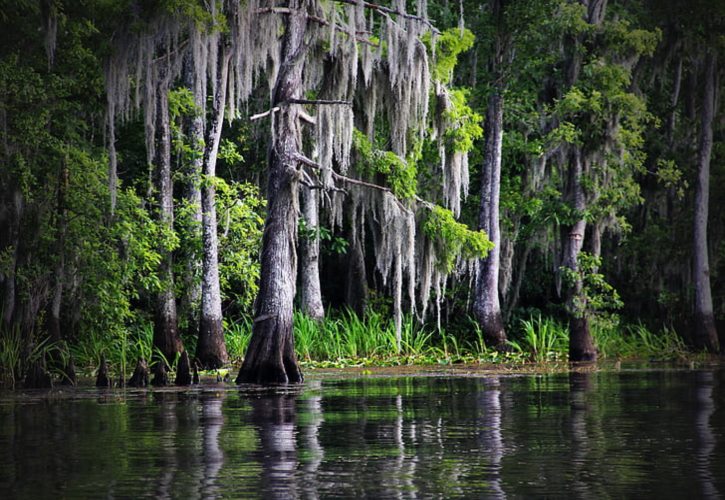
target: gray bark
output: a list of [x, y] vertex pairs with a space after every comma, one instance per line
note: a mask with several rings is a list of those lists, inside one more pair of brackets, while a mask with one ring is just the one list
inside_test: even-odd
[[185, 62], [184, 74], [185, 86], [190, 89], [194, 89], [194, 101], [198, 109], [186, 122], [187, 137], [193, 151], [193, 155], [188, 164], [186, 172], [186, 184], [184, 192], [184, 197], [189, 206], [193, 207], [193, 213], [191, 217], [191, 227], [188, 228], [191, 245], [187, 245], [184, 253], [186, 274], [183, 278], [184, 282], [184, 292], [180, 301], [181, 314], [185, 317], [187, 324], [187, 333], [194, 337], [198, 337], [200, 316], [201, 288], [200, 278], [202, 271], [202, 260], [197, 248], [196, 242], [202, 240], [201, 176], [203, 167], [204, 135], [204, 120], [203, 111], [204, 107], [203, 95], [198, 95], [198, 86], [195, 81], [194, 62], [189, 56]]
[[[173, 184], [171, 176], [171, 140], [168, 104], [168, 78], [161, 78], [157, 91], [156, 104], [155, 157], [154, 161], [156, 172], [155, 180], [159, 199], [159, 221], [169, 229], [173, 231]], [[154, 330], [154, 347], [159, 349], [164, 355], [168, 361], [172, 361], [177, 353], [183, 352], [183, 345], [178, 333], [177, 320], [177, 314], [174, 290], [173, 261], [171, 252], [161, 248], [162, 256], [159, 271], [159, 275], [163, 289], [157, 294]]]
[[201, 318], [196, 356], [203, 366], [210, 368], [218, 368], [228, 362], [228, 356], [223, 335], [221, 297], [219, 278], [218, 259], [217, 221], [215, 203], [215, 187], [213, 182], [225, 108], [230, 54], [224, 50], [220, 58], [212, 112], [212, 121], [208, 130], [203, 165], [206, 180], [202, 192], [203, 261]]
[[56, 256], [57, 260], [53, 282], [53, 293], [51, 301], [49, 305], [47, 323], [49, 336], [52, 342], [56, 342], [60, 341], [62, 337], [60, 316], [62, 300], [65, 283], [65, 243], [67, 220], [67, 213], [65, 199], [65, 195], [69, 180], [68, 177], [69, 173], [66, 165], [63, 165], [60, 170], [57, 199], [56, 250]]
[[308, 229], [315, 231], [314, 236], [307, 238], [300, 238], [298, 242], [299, 248], [300, 270], [300, 288], [298, 292], [300, 310], [312, 318], [319, 320], [324, 319], [324, 307], [322, 302], [319, 261], [320, 251], [320, 242], [317, 230], [319, 226], [319, 207], [317, 190], [303, 187], [300, 194], [302, 214]]
[[22, 193], [20, 189], [16, 187], [12, 191], [11, 200], [7, 209], [8, 227], [7, 236], [7, 240], [3, 245], [2, 249], [12, 247], [10, 260], [7, 272], [3, 276], [3, 298], [0, 311], [3, 316], [3, 326], [8, 332], [16, 311], [16, 271], [18, 260], [18, 251], [20, 240], [20, 227], [24, 206], [24, 202]]
[[[572, 281], [567, 284], [565, 294], [566, 305], [569, 312], [569, 360], [573, 362], [591, 362], [597, 360], [597, 351], [590, 331], [586, 308], [586, 299], [582, 277], [579, 271], [578, 258], [583, 246], [586, 228], [584, 213], [587, 207], [587, 202], [583, 186], [584, 163], [587, 159], [580, 145], [571, 145], [569, 154], [567, 172], [567, 184], [565, 195], [572, 207], [579, 213], [581, 218], [568, 227], [563, 228], [562, 241], [562, 266], [569, 269]], [[582, 64], [582, 54], [578, 47], [582, 44], [581, 35], [571, 40], [569, 56], [567, 63], [567, 85], [574, 85], [578, 81]], [[607, 0], [580, 0], [587, 9], [587, 23], [594, 25], [602, 24], [605, 15]]]
[[715, 104], [715, 98], [717, 58], [715, 53], [711, 52], [706, 55], [703, 99], [701, 113], [701, 125], [699, 142], [698, 173], [695, 189], [695, 204], [693, 249], [694, 259], [693, 274], [695, 294], [695, 335], [694, 342], [697, 347], [716, 353], [719, 349], [718, 335], [715, 326], [710, 280], [710, 273], [708, 256], [707, 233], [709, 194], [710, 163], [713, 139], [713, 119]]
[[582, 277], [579, 271], [578, 257], [582, 249], [586, 228], [586, 221], [583, 216], [586, 205], [586, 200], [582, 182], [584, 168], [581, 151], [577, 148], [573, 148], [572, 155], [569, 164], [569, 176], [567, 190], [569, 201], [573, 207], [582, 217], [572, 225], [564, 228], [562, 266], [570, 271], [571, 281], [566, 284], [566, 305], [570, 315], [569, 336], [569, 359], [574, 362], [589, 361], [596, 361], [597, 353], [589, 328], [586, 307], [586, 301]]
[[236, 382], [265, 384], [278, 383], [299, 383], [303, 380], [294, 349], [294, 338], [292, 328], [297, 263], [296, 258], [297, 222], [298, 156], [301, 149], [301, 137], [299, 119], [299, 105], [286, 102], [302, 97], [305, 38], [307, 27], [307, 15], [301, 10], [306, 4], [305, 0], [290, 0], [284, 5], [292, 10], [285, 18], [285, 33], [282, 46], [281, 66], [273, 93], [272, 106], [281, 108], [274, 116], [273, 140], [270, 154], [268, 188], [268, 210], [262, 242], [261, 269], [259, 292], [257, 299], [252, 338]]
[[345, 291], [345, 304], [361, 318], [364, 316], [368, 299], [367, 276], [364, 257], [362, 235], [358, 234], [357, 238], [353, 238], [346, 257], [348, 262]]
[[503, 122], [503, 98], [498, 89], [489, 99], [485, 128], [485, 155], [482, 176], [481, 202], [479, 210], [479, 228], [485, 231], [494, 246], [485, 259], [479, 260], [476, 281], [476, 294], [474, 302], [474, 313], [488, 344], [497, 348], [506, 344], [506, 334], [504, 329], [499, 296], [500, 251], [501, 237], [499, 223], [499, 209]]

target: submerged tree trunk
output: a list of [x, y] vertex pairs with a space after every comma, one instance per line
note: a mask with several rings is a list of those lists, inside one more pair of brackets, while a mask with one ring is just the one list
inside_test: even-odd
[[287, 4], [291, 11], [285, 18], [285, 32], [282, 49], [281, 65], [274, 91], [272, 106], [279, 107], [279, 112], [273, 115], [274, 127], [269, 166], [269, 176], [267, 192], [268, 206], [262, 245], [260, 286], [255, 309], [253, 333], [244, 361], [237, 378], [236, 383], [300, 383], [303, 379], [294, 350], [293, 321], [293, 303], [295, 294], [297, 222], [298, 155], [301, 148], [300, 125], [298, 121], [299, 105], [288, 103], [290, 99], [301, 98], [303, 82], [302, 77], [304, 62], [303, 52], [306, 48], [304, 41], [308, 18], [300, 8], [306, 3], [302, 0], [290, 0]]
[[309, 233], [298, 240], [299, 249], [300, 269], [300, 286], [298, 293], [300, 310], [312, 318], [320, 321], [324, 316], [324, 310], [321, 292], [319, 259], [320, 253], [320, 241], [318, 232], [319, 226], [319, 214], [318, 193], [316, 189], [302, 187], [301, 192], [301, 203], [302, 213]]
[[[156, 116], [155, 157], [156, 181], [159, 200], [159, 219], [168, 231], [173, 231], [173, 185], [171, 175], [171, 141], [168, 104], [168, 78], [160, 78], [161, 82], [157, 88], [156, 103]], [[172, 253], [168, 249], [162, 248], [159, 275], [162, 285], [162, 289], [157, 295], [154, 328], [154, 347], [159, 349], [169, 362], [173, 360], [176, 354], [183, 352], [184, 348], [178, 333], [176, 304], [174, 292], [174, 283]]]
[[719, 343], [714, 318], [709, 269], [707, 231], [709, 196], [710, 163], [713, 139], [713, 119], [715, 104], [715, 98], [717, 58], [711, 51], [706, 57], [701, 127], [699, 145], [698, 174], [695, 190], [694, 236], [693, 243], [694, 265], [693, 272], [695, 295], [695, 322], [694, 343], [696, 347], [713, 352], [719, 351]]
[[215, 203], [215, 188], [214, 183], [216, 162], [225, 108], [230, 55], [225, 51], [220, 57], [217, 75], [216, 91], [213, 102], [212, 121], [208, 131], [204, 156], [204, 174], [206, 181], [202, 190], [203, 240], [202, 306], [196, 357], [205, 368], [219, 368], [229, 361], [222, 328], [222, 314], [218, 262], [217, 221]]
[[479, 228], [485, 231], [494, 246], [485, 259], [479, 260], [476, 282], [476, 294], [474, 304], [474, 313], [488, 344], [494, 347], [503, 347], [507, 342], [501, 310], [499, 296], [500, 247], [501, 239], [499, 221], [499, 208], [503, 123], [503, 97], [497, 88], [489, 99], [485, 127], [485, 153], [482, 180], [481, 199], [479, 213]]
[[583, 362], [596, 361], [597, 353], [590, 330], [586, 311], [587, 307], [583, 281], [579, 268], [578, 258], [583, 246], [586, 224], [584, 213], [586, 206], [585, 195], [582, 182], [583, 172], [583, 163], [580, 150], [574, 146], [569, 164], [568, 192], [569, 200], [581, 218], [572, 225], [564, 228], [562, 266], [568, 270], [565, 286], [566, 307], [569, 313], [569, 360], [573, 362]]

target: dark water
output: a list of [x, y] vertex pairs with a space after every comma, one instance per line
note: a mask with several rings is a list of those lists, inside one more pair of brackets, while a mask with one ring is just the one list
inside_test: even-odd
[[350, 380], [316, 380], [295, 391], [256, 391], [229, 386], [203, 387], [188, 391], [83, 391], [0, 396], [0, 498], [127, 498], [150, 497], [199, 498], [500, 498], [504, 497], [655, 498], [717, 498], [725, 495], [725, 370], [691, 371], [633, 371], [524, 376], [375, 378]]

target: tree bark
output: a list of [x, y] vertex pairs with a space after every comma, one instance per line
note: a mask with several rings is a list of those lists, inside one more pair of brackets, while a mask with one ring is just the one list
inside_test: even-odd
[[193, 153], [186, 170], [184, 197], [186, 201], [193, 210], [191, 217], [191, 226], [187, 229], [189, 233], [187, 248], [183, 251], [186, 273], [184, 277], [184, 292], [180, 300], [180, 313], [187, 323], [187, 334], [192, 337], [198, 337], [200, 317], [201, 285], [199, 278], [202, 273], [202, 261], [197, 244], [202, 238], [201, 176], [203, 170], [204, 146], [204, 118], [203, 111], [205, 107], [204, 96], [199, 94], [192, 56], [188, 56], [185, 61], [184, 74], [184, 83], [187, 88], [194, 91], [194, 100], [197, 108], [192, 116], [187, 119], [185, 124], [186, 132]]
[[[156, 113], [155, 152], [156, 181], [159, 200], [159, 220], [169, 231], [173, 231], [173, 185], [171, 175], [171, 140], [168, 104], [168, 78], [161, 78], [156, 94]], [[174, 291], [174, 283], [172, 253], [162, 247], [159, 274], [163, 289], [157, 294], [154, 328], [154, 347], [159, 349], [168, 361], [172, 361], [177, 353], [183, 352], [184, 348], [178, 333], [176, 305]]]
[[314, 189], [302, 187], [301, 194], [302, 214], [306, 223], [306, 227], [311, 231], [310, 237], [303, 237], [298, 240], [300, 265], [300, 287], [298, 291], [300, 311], [319, 321], [324, 318], [324, 307], [322, 301], [320, 278], [319, 258], [320, 254], [319, 224], [318, 192]]
[[214, 183], [216, 162], [224, 115], [230, 55], [229, 51], [223, 50], [219, 62], [215, 95], [213, 99], [212, 121], [208, 130], [203, 164], [206, 181], [202, 190], [203, 242], [202, 304], [196, 357], [205, 368], [218, 368], [229, 362], [222, 327], [222, 314], [218, 262], [217, 221], [215, 203], [215, 188]]
[[[580, 218], [571, 225], [563, 227], [562, 244], [562, 266], [569, 270], [570, 280], [565, 287], [565, 301], [569, 316], [569, 361], [574, 362], [594, 362], [597, 358], [597, 351], [589, 327], [586, 298], [582, 274], [579, 271], [578, 258], [583, 246], [587, 223], [584, 214], [587, 207], [587, 201], [583, 185], [585, 154], [580, 145], [570, 145], [567, 172], [567, 182], [565, 196]], [[583, 41], [580, 35], [570, 40], [566, 74], [568, 86], [574, 86], [578, 81], [582, 65], [582, 55], [581, 46]], [[603, 22], [606, 10], [607, 0], [579, 0], [587, 9], [586, 20], [589, 24], [598, 25]]]
[[364, 316], [368, 299], [367, 276], [363, 247], [362, 236], [361, 231], [352, 242], [345, 257], [348, 265], [345, 288], [345, 304], [361, 318]]
[[485, 259], [479, 259], [476, 281], [476, 293], [474, 303], [474, 313], [488, 344], [494, 347], [503, 347], [507, 340], [502, 317], [499, 294], [500, 248], [501, 239], [499, 223], [499, 209], [501, 166], [503, 123], [503, 99], [499, 88], [489, 97], [485, 127], [485, 152], [482, 176], [481, 202], [479, 210], [479, 228], [485, 231], [494, 246]]
[[14, 187], [11, 192], [9, 207], [7, 209], [8, 213], [8, 221], [7, 242], [3, 245], [2, 251], [9, 247], [12, 248], [10, 260], [7, 271], [3, 277], [3, 295], [0, 312], [2, 315], [3, 325], [4, 331], [9, 331], [14, 319], [16, 308], [16, 272], [18, 261], [18, 252], [20, 241], [20, 228], [24, 206], [24, 201], [22, 193], [19, 187]]
[[695, 296], [695, 322], [694, 343], [697, 348], [704, 349], [713, 352], [719, 352], [719, 343], [714, 318], [709, 269], [707, 229], [708, 219], [710, 163], [713, 139], [713, 119], [715, 104], [715, 98], [717, 58], [715, 52], [709, 52], [706, 57], [703, 99], [701, 113], [701, 126], [699, 142], [698, 173], [695, 191], [694, 235], [693, 244], [694, 264], [693, 268]]
[[586, 200], [582, 183], [583, 169], [582, 152], [574, 146], [569, 165], [568, 194], [574, 209], [579, 213], [581, 218], [572, 225], [564, 228], [562, 266], [569, 270], [570, 281], [566, 285], [565, 290], [566, 304], [569, 314], [569, 360], [573, 362], [592, 362], [597, 360], [597, 353], [589, 327], [586, 299], [582, 277], [579, 271], [578, 258], [583, 245], [586, 228], [586, 221], [583, 214], [586, 207]]
[[265, 384], [282, 383], [300, 383], [303, 379], [294, 350], [293, 321], [293, 304], [296, 284], [297, 196], [298, 181], [297, 160], [301, 145], [300, 125], [298, 121], [299, 105], [289, 104], [287, 100], [301, 97], [303, 84], [302, 78], [305, 46], [304, 41], [307, 25], [307, 18], [301, 8], [307, 3], [303, 0], [289, 0], [286, 5], [292, 11], [285, 18], [285, 33], [282, 46], [282, 62], [273, 94], [272, 106], [281, 108], [273, 117], [275, 121], [268, 173], [268, 209], [262, 244], [260, 288], [256, 303], [252, 338], [236, 382]]
[[56, 228], [56, 256], [57, 260], [54, 273], [52, 298], [49, 304], [47, 322], [48, 334], [51, 342], [59, 342], [62, 338], [60, 316], [63, 293], [65, 282], [65, 244], [67, 221], [67, 213], [65, 200], [69, 174], [67, 166], [65, 163], [61, 166], [59, 173], [56, 214], [57, 219]]

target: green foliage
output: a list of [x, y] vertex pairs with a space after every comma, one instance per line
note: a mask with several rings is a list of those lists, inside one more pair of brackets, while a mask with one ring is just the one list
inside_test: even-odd
[[221, 291], [224, 297], [232, 300], [244, 311], [248, 310], [257, 294], [260, 266], [258, 257], [260, 248], [264, 221], [262, 216], [265, 205], [256, 186], [248, 183], [226, 182], [220, 178], [215, 178], [219, 240], [219, 267]]
[[0, 331], [0, 383], [4, 386], [14, 388], [15, 382], [20, 379], [22, 372], [22, 366], [23, 360], [22, 356], [23, 340], [19, 328], [15, 327], [7, 331]]
[[445, 130], [444, 135], [447, 143], [451, 145], [453, 151], [465, 153], [471, 151], [475, 141], [483, 137], [483, 130], [481, 126], [483, 118], [480, 114], [475, 112], [468, 104], [470, 91], [464, 89], [452, 89], [449, 94], [451, 106], [445, 112], [445, 121], [451, 125]]
[[202, 154], [203, 148], [203, 144], [189, 144], [183, 128], [184, 120], [201, 112], [196, 106], [193, 94], [190, 89], [183, 87], [171, 90], [168, 92], [168, 102], [170, 125], [174, 150], [184, 159], [188, 161]]
[[400, 199], [407, 200], [415, 197], [417, 184], [417, 168], [411, 157], [408, 162], [392, 152], [375, 148], [365, 134], [355, 128], [353, 136], [353, 146], [359, 160], [356, 166], [360, 172], [366, 175], [384, 174], [393, 193]]
[[427, 48], [429, 53], [434, 54], [432, 69], [432, 73], [434, 80], [446, 84], [450, 82], [453, 76], [454, 69], [458, 62], [459, 55], [473, 47], [475, 36], [469, 29], [450, 28], [443, 31], [432, 40], [430, 33], [425, 34], [422, 39]]
[[566, 326], [561, 324], [550, 318], [543, 318], [540, 316], [526, 320], [521, 319], [521, 333], [518, 339], [510, 340], [509, 343], [516, 351], [529, 354], [532, 360], [538, 363], [542, 363], [550, 361], [557, 361], [566, 357], [568, 349], [568, 330]]
[[253, 320], [249, 316], [245, 316], [240, 319], [231, 323], [224, 325], [224, 334], [227, 351], [231, 361], [237, 363], [241, 362], [245, 354], [252, 335]]
[[423, 230], [427, 237], [435, 242], [437, 249], [438, 265], [441, 270], [447, 273], [451, 272], [455, 264], [456, 258], [460, 257], [467, 259], [484, 258], [493, 247], [484, 231], [472, 231], [464, 224], [456, 221], [451, 211], [439, 206], [433, 206], [427, 213], [427, 217], [423, 226]]
[[688, 359], [688, 350], [681, 337], [673, 329], [664, 328], [658, 332], [654, 332], [640, 323], [622, 326], [616, 316], [603, 315], [594, 319], [591, 326], [593, 334], [601, 356], [605, 358], [630, 359], [636, 359], [647, 358], [661, 360], [677, 360]]
[[577, 281], [581, 281], [583, 286], [582, 294], [574, 298], [573, 311], [571, 311], [576, 317], [589, 316], [601, 312], [620, 309], [623, 304], [617, 291], [605, 279], [604, 275], [598, 272], [601, 265], [601, 258], [585, 252], [579, 252], [577, 269], [573, 270], [565, 267], [561, 267], [562, 278], [569, 286], [573, 286]]
[[682, 199], [684, 196], [689, 184], [686, 178], [684, 178], [683, 172], [676, 164], [674, 160], [668, 160], [660, 158], [657, 163], [657, 169], [655, 173], [657, 180], [666, 188], [673, 191], [676, 195], [678, 199]]
[[323, 245], [322, 249], [333, 254], [345, 254], [350, 243], [344, 238], [334, 235], [330, 229], [322, 226], [309, 226], [307, 222], [304, 218], [300, 217], [298, 221], [298, 238], [304, 240], [319, 240]]

